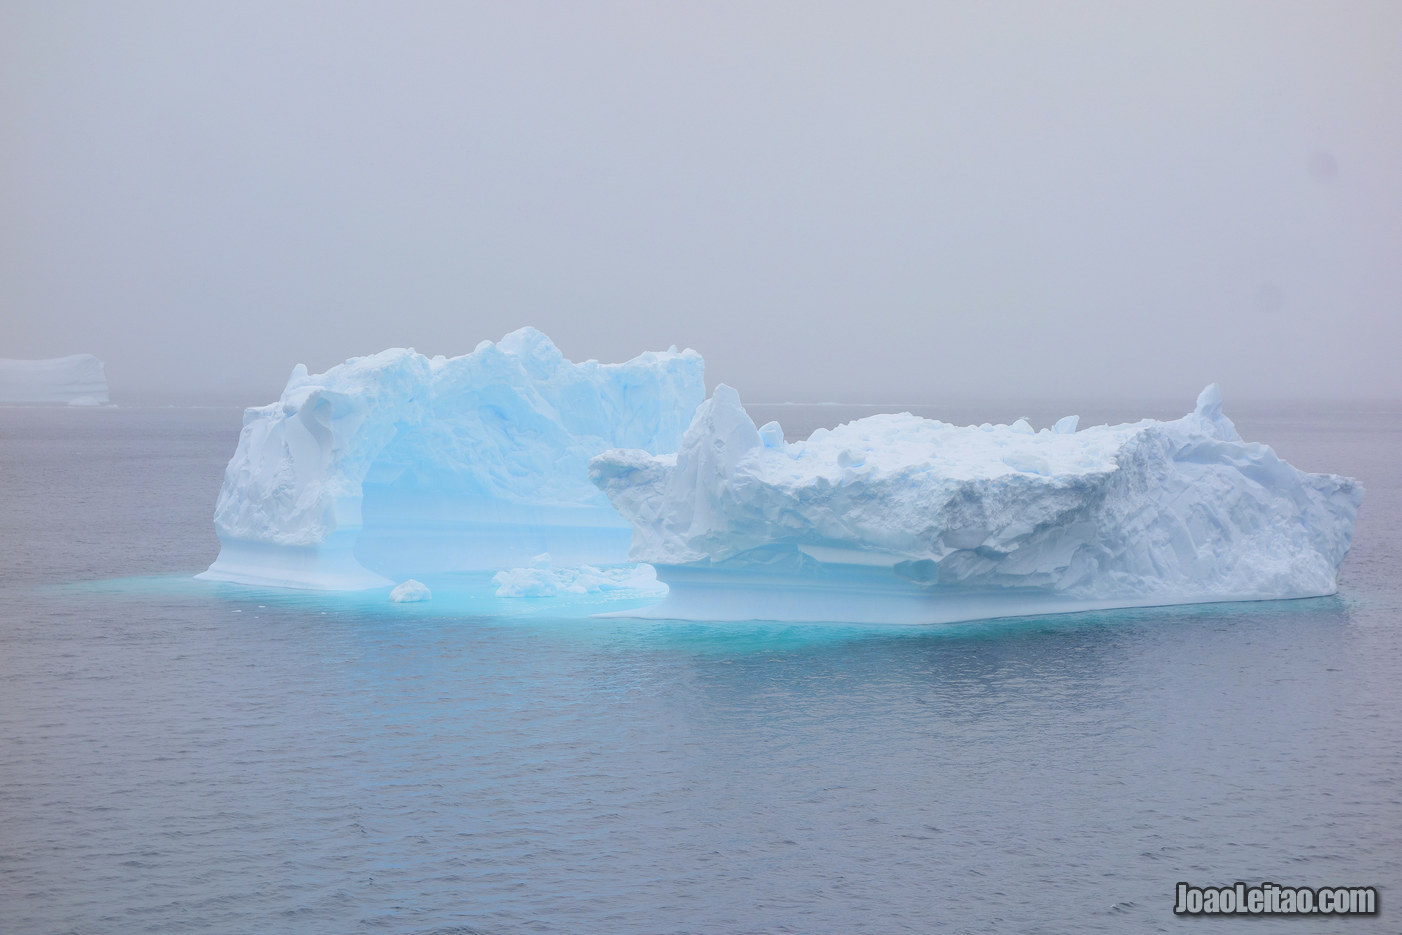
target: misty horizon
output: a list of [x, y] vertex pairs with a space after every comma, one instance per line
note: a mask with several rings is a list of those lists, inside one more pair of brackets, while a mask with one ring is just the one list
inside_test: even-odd
[[1215, 381], [1234, 399], [1400, 399], [1402, 202], [1402, 8], [1389, 4], [1062, 5], [1020, 9], [971, 5], [501, 5], [377, 7], [308, 3], [198, 7], [155, 2], [76, 7], [15, 3], [0, 10], [0, 270], [1, 358], [48, 358], [87, 351], [105, 360], [114, 402], [271, 403], [297, 362], [315, 372], [396, 345], [453, 357], [528, 323], [542, 329], [571, 360], [623, 361], [649, 348], [693, 347], [706, 358], [708, 387], [724, 381], [757, 402], [928, 403], [951, 399], [1183, 399]]
[[[1068, 406], [1089, 406], [1095, 411], [1126, 412], [1125, 419], [1144, 417], [1173, 418], [1191, 410], [1195, 397], [1207, 384], [1193, 388], [1184, 382], [1183, 391], [1099, 396], [1082, 393], [982, 393], [956, 388], [937, 395], [852, 398], [844, 399], [814, 395], [809, 398], [765, 398], [746, 392], [746, 387], [726, 383], [738, 391], [747, 405], [765, 407], [834, 407], [888, 411], [900, 408], [935, 411], [931, 418], [945, 418], [937, 414], [941, 405], [981, 421], [980, 413], [987, 412], [989, 418], [1001, 410], [1037, 412], [1045, 416]], [[201, 386], [183, 394], [180, 389], [124, 385], [122, 366], [117, 366], [118, 380], [112, 379], [112, 363], [105, 360], [112, 405], [141, 408], [190, 407], [240, 408], [257, 407], [278, 401], [288, 377], [257, 387], [225, 388]], [[1323, 395], [1285, 392], [1265, 395], [1243, 395], [1223, 386], [1229, 410], [1239, 405], [1300, 404], [1318, 403], [1326, 407], [1352, 404], [1389, 406], [1402, 398], [1383, 395]], [[339, 361], [324, 368], [307, 368], [314, 376], [345, 362]], [[708, 393], [723, 381], [707, 376]], [[347, 359], [362, 357], [394, 348], [379, 348]], [[300, 360], [289, 366], [289, 375], [297, 366], [306, 364]], [[662, 348], [644, 348], [638, 352], [666, 350]], [[629, 357], [600, 363], [622, 363]], [[580, 361], [566, 353], [565, 358]], [[463, 356], [425, 354], [425, 356]]]

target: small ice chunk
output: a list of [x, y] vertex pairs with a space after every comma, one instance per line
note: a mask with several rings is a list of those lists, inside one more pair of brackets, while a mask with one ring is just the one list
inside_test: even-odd
[[399, 603], [427, 601], [431, 598], [431, 590], [421, 582], [415, 579], [408, 579], [397, 586], [390, 592], [390, 600]]
[[768, 448], [783, 448], [784, 438], [781, 425], [776, 421], [769, 421], [758, 430], [762, 444]]
[[549, 568], [529, 567], [499, 571], [493, 577], [493, 583], [497, 585], [495, 593], [498, 597], [554, 597], [560, 592], [560, 586], [555, 576]]
[[1079, 419], [1079, 415], [1069, 415], [1058, 420], [1053, 427], [1053, 434], [1074, 434], [1077, 429]]
[[497, 586], [495, 596], [506, 598], [536, 598], [621, 592], [664, 593], [665, 589], [658, 581], [654, 568], [647, 564], [624, 564], [600, 567], [586, 564], [576, 568], [553, 568], [547, 556], [538, 556], [531, 567], [504, 570], [494, 574], [493, 581]]

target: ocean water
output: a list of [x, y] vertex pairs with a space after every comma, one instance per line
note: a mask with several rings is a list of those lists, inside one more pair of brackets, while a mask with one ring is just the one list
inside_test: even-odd
[[[1402, 931], [1402, 405], [1231, 406], [1239, 428], [1304, 468], [1359, 476], [1368, 490], [1337, 596], [1312, 600], [1118, 611], [925, 628], [676, 623], [593, 618], [549, 603], [492, 607], [449, 599], [399, 606], [374, 596], [260, 591], [193, 581], [218, 551], [211, 524], [214, 499], [241, 420], [236, 410], [0, 410], [0, 933], [413, 933], [1083, 932]], [[1174, 884], [1221, 885], [1240, 881], [1298, 886], [1373, 885], [1382, 889], [1376, 918], [1175, 919]], [[753, 407], [794, 434], [870, 411], [851, 407]], [[1052, 420], [1070, 407], [1011, 410], [990, 404], [922, 410], [955, 421]], [[1178, 411], [1080, 409], [1086, 423]]]

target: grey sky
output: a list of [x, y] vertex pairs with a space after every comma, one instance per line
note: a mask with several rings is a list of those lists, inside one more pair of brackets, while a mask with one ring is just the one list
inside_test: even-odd
[[107, 360], [113, 396], [271, 401], [296, 361], [317, 369], [392, 345], [454, 355], [525, 323], [542, 328], [572, 357], [616, 360], [676, 342], [706, 355], [709, 381], [735, 384], [747, 400], [916, 401], [987, 395], [1183, 396], [1216, 379], [1230, 396], [1402, 396], [1402, 3], [860, 3], [781, 3], [24, 3], [0, 2], [0, 358], [92, 352]]

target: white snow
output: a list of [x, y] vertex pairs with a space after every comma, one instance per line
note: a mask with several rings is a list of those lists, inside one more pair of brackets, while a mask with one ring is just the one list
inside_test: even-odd
[[390, 592], [390, 601], [398, 603], [419, 602], [431, 599], [431, 590], [423, 583], [415, 579], [408, 579], [397, 586]]
[[627, 591], [635, 591], [645, 595], [662, 596], [667, 589], [658, 582], [654, 569], [650, 565], [625, 563], [618, 565], [599, 567], [587, 564], [579, 567], [555, 568], [550, 555], [546, 553], [533, 558], [529, 566], [501, 571], [494, 576], [493, 582], [498, 586], [495, 593], [497, 597], [554, 597], [562, 595], [580, 595]]
[[109, 404], [108, 388], [103, 361], [90, 354], [77, 354], [60, 358], [37, 360], [0, 359], [0, 404], [52, 404], [82, 406], [100, 406]]
[[428, 358], [411, 350], [395, 349], [350, 360], [314, 377], [298, 364], [277, 404], [247, 410], [237, 450], [228, 465], [214, 514], [221, 555], [202, 577], [257, 585], [326, 589], [383, 587], [411, 575], [520, 566], [546, 550], [568, 565], [622, 561], [626, 556], [630, 529], [586, 476], [589, 458], [609, 448], [626, 447], [655, 452], [674, 451], [704, 393], [703, 360], [695, 351], [648, 352], [620, 365], [568, 361], [543, 333], [526, 327], [462, 356]]
[[1022, 419], [1011, 425], [959, 427], [906, 414], [871, 416], [788, 445], [775, 423], [757, 431], [733, 390], [723, 385], [700, 407], [675, 456], [616, 449], [592, 459], [589, 475], [634, 527], [632, 559], [652, 563], [670, 591], [664, 603], [637, 613], [676, 618], [934, 622], [1091, 608], [1314, 596], [1334, 593], [1339, 566], [1349, 546], [1363, 487], [1349, 478], [1297, 471], [1264, 445], [1244, 442], [1222, 412], [1217, 386], [1205, 388], [1194, 412], [1179, 420], [1077, 429], [1074, 415], [1038, 432]]

